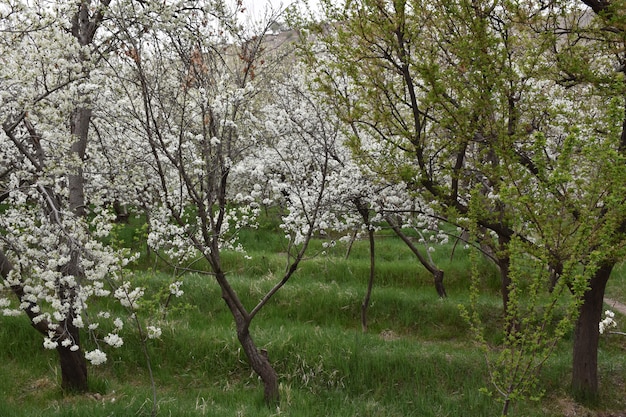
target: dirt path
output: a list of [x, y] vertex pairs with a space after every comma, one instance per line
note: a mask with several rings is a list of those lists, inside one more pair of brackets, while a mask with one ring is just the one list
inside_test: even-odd
[[604, 302], [608, 305], [614, 310], [620, 313], [621, 314], [626, 316], [626, 305], [616, 300], [611, 299], [604, 297]]

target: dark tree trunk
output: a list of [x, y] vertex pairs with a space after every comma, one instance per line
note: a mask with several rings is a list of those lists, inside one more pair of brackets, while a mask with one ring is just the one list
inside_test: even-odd
[[367, 332], [368, 325], [367, 322], [367, 313], [371, 297], [375, 275], [375, 239], [374, 232], [370, 227], [368, 230], [370, 253], [370, 268], [368, 284], [366, 294], [362, 303], [361, 310], [361, 317], [362, 331]]
[[13, 270], [13, 266], [2, 250], [0, 250], [0, 276], [4, 279], [6, 279], [9, 275], [12, 270]]
[[[67, 391], [80, 392], [84, 392], [88, 390], [87, 377], [87, 367], [83, 349], [80, 343], [80, 329], [73, 324], [74, 319], [76, 316], [72, 308], [64, 321], [60, 322], [57, 330], [59, 347], [56, 348], [59, 354], [62, 379], [62, 388]], [[83, 276], [83, 271], [80, 265], [81, 254], [77, 247], [72, 249], [70, 256], [70, 261], [62, 269], [63, 276], [72, 276], [79, 277]], [[77, 301], [76, 288], [59, 284], [59, 297], [62, 301], [74, 305]], [[66, 337], [72, 340], [78, 348], [76, 351], [72, 351], [68, 348], [62, 347], [61, 342]]]
[[572, 389], [578, 399], [586, 401], [594, 401], [598, 395], [598, 366], [597, 355], [599, 340], [599, 325], [603, 309], [603, 302], [606, 285], [614, 265], [609, 264], [601, 266], [591, 279], [588, 290], [584, 293], [583, 303], [579, 311], [579, 316], [576, 323], [573, 348]]
[[264, 397], [266, 404], [270, 407], [275, 406], [279, 404], [279, 386], [278, 375], [270, 363], [267, 351], [263, 349], [259, 350], [253, 340], [249, 332], [247, 323], [237, 323], [237, 332], [238, 338], [252, 368], [261, 379], [264, 385]]
[[433, 274], [434, 282], [436, 291], [440, 298], [446, 298], [447, 296], [443, 281], [444, 279], [444, 271], [442, 270], [437, 270], [433, 272]]
[[511, 286], [510, 288], [512, 282], [509, 274], [510, 264], [510, 260], [507, 256], [502, 258], [499, 258], [497, 262], [500, 274], [501, 284], [501, 293], [505, 317], [507, 316], [510, 296]]
[[122, 204], [117, 200], [116, 199], [113, 203], [113, 208], [116, 215], [116, 222], [121, 223], [123, 223], [127, 224], [129, 220], [129, 213], [127, 208], [126, 205]]
[[[92, 116], [92, 109], [88, 107], [84, 105], [75, 109], [70, 121], [70, 131], [74, 140], [69, 153], [76, 158], [77, 164], [68, 175], [69, 201], [70, 210], [77, 216], [84, 216], [88, 213], [84, 191], [84, 170], [82, 165], [85, 160], [89, 129]], [[62, 324], [79, 348], [75, 352], [60, 346], [57, 350], [59, 354], [62, 378], [62, 388], [67, 391], [84, 392], [88, 390], [86, 361], [83, 350], [79, 342], [79, 329], [72, 324], [73, 314], [70, 314], [66, 322]], [[87, 11], [88, 2], [82, 2], [78, 14], [74, 17], [73, 28], [73, 34], [79, 41], [81, 45], [90, 45], [97, 26], [97, 21], [90, 21]], [[84, 274], [80, 265], [80, 252], [75, 247], [72, 252], [70, 261], [63, 275], [72, 275], [79, 278]], [[76, 301], [75, 289], [71, 288], [67, 292], [62, 290], [61, 299], [73, 305]], [[100, 10], [94, 19], [101, 20], [103, 10]]]
[[[510, 276], [510, 265], [509, 248], [510, 238], [505, 235], [498, 235], [499, 242], [498, 249], [496, 253], [496, 262], [500, 273], [501, 283], [501, 293], [503, 304], [504, 317], [507, 318], [510, 295], [511, 285], [512, 284]], [[509, 323], [509, 330], [511, 323]]]
[[[87, 215], [87, 205], [84, 190], [85, 182], [83, 164], [85, 160], [89, 129], [92, 116], [92, 109], [85, 106], [75, 108], [70, 121], [70, 131], [74, 141], [71, 146], [70, 153], [77, 160], [77, 164], [68, 175], [68, 185], [69, 193], [68, 197], [70, 209], [76, 216], [83, 217]], [[87, 366], [82, 347], [78, 344], [79, 336], [79, 329], [72, 325], [72, 321], [75, 315], [71, 314], [64, 324], [64, 328], [74, 340], [79, 349], [74, 352], [61, 347], [57, 349], [59, 353], [62, 378], [62, 386], [64, 390], [83, 392], [88, 391], [87, 378]], [[79, 15], [80, 36], [77, 36], [82, 46], [91, 43], [95, 26], [91, 26], [91, 22], [85, 21], [85, 3], [81, 3]], [[64, 271], [64, 275], [72, 275], [79, 278], [84, 275], [80, 263], [80, 251], [75, 247], [71, 254], [71, 259]], [[60, 294], [62, 300], [73, 305], [76, 301], [76, 293], [74, 287], [66, 291], [62, 288]], [[89, 32], [89, 37], [84, 36]]]
[[263, 349], [259, 350], [256, 345], [249, 332], [249, 328], [251, 317], [238, 300], [236, 295], [228, 283], [224, 274], [219, 268], [215, 268], [216, 272], [216, 278], [222, 290], [222, 296], [233, 316], [236, 327], [238, 339], [254, 372], [260, 377], [264, 385], [264, 398], [266, 403], [269, 407], [278, 405], [280, 399], [279, 392], [279, 388], [278, 375], [270, 363], [267, 351]]
[[347, 260], [349, 257], [350, 256], [353, 245], [356, 240], [357, 234], [358, 234], [358, 230], [355, 230], [352, 235], [347, 247], [345, 256], [345, 260]]
[[499, 236], [499, 247], [496, 253], [496, 262], [500, 273], [501, 289], [501, 294], [503, 306], [503, 315], [505, 322], [505, 330], [507, 334], [511, 334], [519, 329], [520, 323], [520, 317], [518, 317], [509, 311], [510, 297], [512, 282], [510, 275], [510, 258], [508, 252], [508, 246], [511, 239], [507, 236]]
[[[82, 349], [71, 351], [68, 347], [64, 347], [59, 343], [57, 350], [59, 355], [62, 379], [62, 390], [69, 392], [84, 392], [88, 390], [87, 374], [87, 370], [85, 358]], [[76, 344], [80, 346], [79, 333], [78, 329], [72, 325], [67, 330], [74, 340]]]
[[70, 208], [76, 215], [83, 216], [86, 214], [86, 208], [84, 192], [84, 177], [82, 163], [85, 159], [88, 135], [88, 129], [92, 114], [92, 110], [88, 108], [77, 108], [73, 114], [71, 122], [71, 134], [74, 136], [75, 140], [71, 147], [71, 153], [80, 161], [72, 173], [68, 175], [69, 197]]

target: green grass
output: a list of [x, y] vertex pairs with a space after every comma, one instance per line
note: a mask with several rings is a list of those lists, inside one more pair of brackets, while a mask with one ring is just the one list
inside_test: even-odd
[[[183, 275], [185, 295], [174, 301], [165, 321], [146, 307], [140, 318], [160, 323], [163, 329], [162, 338], [148, 343], [158, 394], [158, 408], [160, 416], [496, 416], [501, 404], [479, 390], [490, 385], [483, 353], [472, 341], [468, 325], [460, 316], [458, 305], [468, 303], [469, 263], [462, 249], [450, 260], [450, 247], [434, 252], [436, 263], [446, 271], [445, 283], [450, 297], [440, 301], [429, 276], [399, 239], [388, 237], [377, 240], [377, 277], [369, 311], [369, 330], [364, 335], [360, 326], [360, 306], [365, 290], [369, 266], [366, 242], [356, 242], [350, 257], [345, 259], [345, 246], [338, 245], [326, 254], [306, 261], [289, 283], [275, 296], [254, 321], [251, 331], [258, 346], [267, 349], [281, 380], [281, 409], [265, 408], [260, 380], [251, 372], [237, 341], [230, 315], [211, 276], [198, 274]], [[41, 340], [24, 317], [0, 317], [0, 416], [149, 416], [152, 407], [148, 373], [136, 331], [127, 323], [124, 330], [125, 346], [116, 350], [108, 349], [109, 361], [104, 366], [89, 368], [92, 393], [84, 395], [64, 395], [61, 391], [56, 354], [42, 348]], [[232, 284], [247, 306], [251, 306], [276, 282], [285, 266], [284, 245], [279, 233], [271, 233], [271, 223], [257, 232], [246, 232], [243, 237], [253, 260], [247, 261], [239, 254], [225, 254], [224, 259]], [[514, 405], [512, 416], [563, 416], [573, 405], [567, 387], [570, 374], [571, 340], [564, 340], [546, 365], [539, 384], [547, 393], [540, 402], [521, 402]], [[626, 372], [626, 340], [610, 335], [602, 339], [600, 354], [602, 394], [598, 411], [626, 409], [622, 391]], [[488, 339], [494, 343], [501, 339], [501, 308], [497, 271], [486, 261], [481, 265], [482, 291], [479, 310], [487, 327]], [[172, 280], [171, 272], [144, 267], [153, 263], [144, 260], [135, 278], [137, 285], [146, 286], [148, 298]], [[615, 297], [623, 295], [614, 287]]]
[[606, 292], [606, 296], [620, 301], [626, 305], [626, 264], [622, 262], [615, 267], [609, 280], [607, 284]]

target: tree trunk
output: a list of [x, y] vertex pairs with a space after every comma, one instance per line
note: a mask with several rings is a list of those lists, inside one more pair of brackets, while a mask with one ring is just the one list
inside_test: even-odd
[[0, 276], [4, 279], [8, 278], [8, 277], [10, 273], [13, 269], [13, 265], [12, 264], [1, 249], [0, 250]]
[[499, 258], [497, 264], [500, 272], [501, 286], [501, 293], [503, 305], [503, 309], [505, 317], [507, 316], [508, 312], [508, 308], [511, 288], [510, 287], [512, 282], [509, 273], [510, 264], [510, 260], [507, 256], [502, 258]]
[[[89, 129], [92, 117], [89, 98], [85, 96], [81, 98], [83, 103], [75, 108], [70, 119], [70, 132], [74, 141], [70, 149], [70, 157], [75, 159], [71, 162], [77, 165], [71, 167], [68, 176], [68, 198], [70, 210], [77, 216], [82, 217], [87, 214], [87, 206], [84, 191], [84, 173], [83, 164], [85, 160]], [[64, 390], [79, 391], [87, 391], [87, 367], [82, 348], [79, 342], [79, 329], [73, 325], [74, 312], [72, 311], [61, 325], [79, 348], [75, 351], [61, 347], [57, 348], [59, 354], [62, 377], [62, 386]], [[78, 41], [81, 46], [91, 46], [96, 32], [100, 25], [111, 0], [101, 0], [100, 5], [94, 13], [89, 9], [93, 6], [89, 0], [81, 0], [78, 4], [79, 8], [72, 17], [71, 24], [71, 33]], [[64, 275], [72, 275], [78, 278], [84, 276], [80, 261], [80, 252], [79, 248], [73, 248], [70, 262], [64, 269]], [[68, 302], [72, 307], [76, 301], [76, 295], [75, 288], [65, 288], [61, 285], [60, 296], [62, 302]], [[80, 51], [78, 58], [83, 64], [90, 59]], [[88, 75], [89, 71], [87, 66], [83, 68], [84, 75]]]
[[367, 333], [367, 313], [371, 297], [375, 275], [375, 239], [374, 232], [368, 224], [368, 231], [370, 251], [370, 270], [368, 284], [366, 294], [362, 303], [361, 310], [361, 317], [362, 331]]
[[271, 407], [279, 404], [279, 390], [278, 375], [270, 363], [267, 351], [263, 349], [259, 350], [256, 345], [249, 332], [249, 328], [251, 317], [238, 300], [236, 295], [228, 283], [224, 273], [218, 268], [214, 267], [216, 279], [222, 290], [222, 296], [234, 318], [238, 339], [254, 372], [260, 377], [264, 385], [264, 397], [266, 404]]
[[264, 385], [264, 398], [268, 407], [272, 407], [279, 404], [279, 388], [278, 375], [270, 363], [267, 351], [264, 349], [258, 350], [248, 330], [248, 323], [237, 323], [237, 332], [238, 338], [252, 368], [261, 379]]
[[[82, 349], [72, 351], [67, 347], [63, 347], [60, 342], [57, 349], [59, 355], [62, 379], [61, 385], [63, 390], [69, 392], [84, 392], [88, 390], [87, 373], [87, 368], [85, 358]], [[78, 329], [74, 326], [68, 326], [67, 330], [73, 339], [76, 345], [80, 346], [79, 333]]]
[[[84, 392], [88, 390], [87, 377], [87, 367], [83, 349], [80, 343], [80, 329], [73, 324], [74, 319], [76, 316], [72, 307], [67, 314], [67, 318], [58, 324], [57, 330], [59, 347], [56, 348], [59, 354], [62, 379], [62, 388], [67, 391]], [[83, 271], [80, 265], [81, 254], [78, 248], [72, 248], [70, 256], [70, 260], [62, 269], [62, 275], [68, 276], [80, 277], [84, 275]], [[76, 288], [59, 283], [59, 292], [58, 292], [60, 300], [73, 306], [77, 301], [77, 292]], [[62, 347], [61, 343], [64, 338], [70, 338], [78, 348], [75, 352], [69, 349]]]
[[[510, 272], [510, 264], [509, 249], [510, 237], [506, 235], [498, 235], [498, 249], [495, 254], [496, 262], [500, 273], [501, 285], [501, 293], [503, 304], [504, 317], [507, 318], [511, 287], [512, 282], [509, 274]], [[506, 327], [510, 327], [511, 323]]]
[[510, 335], [513, 334], [520, 329], [520, 322], [521, 318], [509, 311], [510, 297], [512, 281], [510, 275], [510, 258], [506, 256], [498, 259], [497, 263], [500, 272], [501, 286], [501, 292], [503, 307], [503, 315], [505, 322], [505, 332]]
[[358, 229], [355, 229], [355, 230], [352, 235], [347, 247], [345, 257], [344, 259], [347, 260], [349, 257], [350, 256], [353, 245], [356, 240], [357, 235], [358, 233]]
[[509, 310], [509, 305], [512, 281], [510, 275], [510, 261], [508, 244], [510, 243], [510, 238], [507, 236], [499, 236], [499, 247], [496, 253], [496, 262], [500, 273], [501, 289], [501, 294], [503, 306], [503, 315], [505, 322], [505, 330], [507, 334], [512, 334], [520, 328], [520, 318], [512, 314]]
[[122, 204], [117, 200], [115, 200], [112, 205], [115, 213], [116, 215], [116, 222], [121, 223], [125, 223], [126, 225], [129, 221], [129, 213], [127, 208], [126, 205]]
[[[79, 107], [74, 110], [70, 123], [70, 131], [75, 141], [71, 145], [70, 154], [75, 160], [76, 165], [68, 176], [68, 183], [69, 193], [68, 198], [70, 209], [77, 217], [84, 217], [87, 213], [87, 206], [84, 191], [84, 176], [83, 163], [85, 159], [88, 140], [88, 133], [92, 115], [92, 110], [87, 107]], [[72, 324], [74, 316], [73, 311], [62, 325], [73, 339], [79, 348], [74, 352], [62, 347], [57, 348], [59, 354], [62, 378], [62, 389], [69, 391], [84, 392], [88, 390], [87, 377], [87, 366], [82, 347], [79, 343], [79, 329]], [[64, 269], [63, 275], [72, 275], [78, 278], [82, 277], [84, 273], [80, 265], [81, 256], [79, 248], [73, 248], [70, 261]], [[65, 289], [61, 285], [60, 297], [65, 302], [69, 302], [72, 306], [76, 301], [76, 292], [74, 288]]]
[[447, 296], [443, 281], [444, 279], [444, 271], [442, 270], [436, 270], [433, 274], [434, 282], [436, 291], [440, 298], [446, 298]]
[[71, 133], [75, 140], [71, 147], [71, 153], [77, 160], [76, 165], [70, 175], [68, 175], [69, 197], [70, 208], [77, 216], [84, 216], [86, 213], [86, 208], [84, 192], [84, 177], [82, 164], [85, 158], [88, 135], [88, 129], [92, 113], [92, 109], [82, 107], [75, 110], [71, 121]]
[[577, 399], [584, 401], [593, 401], [597, 399], [598, 393], [598, 368], [597, 355], [599, 340], [599, 325], [603, 309], [603, 302], [606, 285], [613, 268], [614, 264], [607, 264], [601, 266], [591, 279], [588, 290], [584, 293], [583, 303], [579, 311], [579, 316], [576, 323], [573, 348], [572, 389]]
[[444, 271], [440, 270], [432, 261], [428, 252], [429, 259], [428, 260], [420, 253], [418, 249], [413, 243], [408, 236], [404, 234], [399, 226], [392, 220], [390, 216], [386, 216], [385, 219], [394, 231], [416, 256], [420, 262], [433, 276], [435, 288], [440, 298], [446, 298], [447, 296], [443, 281], [444, 275]]

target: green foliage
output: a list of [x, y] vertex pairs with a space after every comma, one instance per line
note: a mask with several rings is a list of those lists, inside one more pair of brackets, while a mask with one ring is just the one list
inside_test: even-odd
[[[321, 53], [308, 56], [319, 74], [319, 81], [338, 117], [346, 123], [357, 159], [391, 182], [404, 181], [448, 220], [471, 231], [471, 241], [491, 249], [501, 271], [505, 308], [503, 353], [491, 364], [492, 382], [505, 401], [504, 415], [512, 399], [535, 397], [537, 374], [557, 342], [571, 329], [585, 291], [604, 291], [589, 284], [596, 270], [624, 259], [626, 174], [624, 134], [624, 71], [614, 71], [615, 61], [623, 62], [623, 13], [617, 12], [622, 2], [608, 2], [596, 20], [575, 7], [558, 2], [544, 8], [530, 1], [397, 1], [355, 0], [331, 15], [342, 22], [320, 36]], [[477, 340], [486, 347], [480, 315], [470, 310], [464, 313]], [[478, 283], [479, 272], [473, 263], [469, 306], [476, 305], [483, 290]], [[578, 323], [589, 323], [590, 315]], [[607, 24], [616, 30], [605, 31]]]
[[[592, 267], [587, 269], [587, 274], [579, 273], [577, 262], [568, 262], [557, 281], [551, 281], [551, 253], [532, 244], [515, 235], [498, 256], [507, 262], [501, 264], [501, 268], [507, 268], [507, 286], [505, 290], [505, 316], [503, 322], [504, 336], [495, 344], [484, 337], [488, 331], [485, 327], [484, 320], [478, 313], [476, 307], [480, 299], [481, 289], [477, 264], [477, 250], [472, 251], [470, 258], [472, 262], [472, 282], [470, 286], [469, 305], [461, 307], [462, 315], [469, 325], [473, 337], [484, 352], [489, 373], [490, 388], [484, 387], [482, 391], [497, 398], [503, 404], [501, 415], [508, 415], [512, 403], [520, 401], [537, 401], [545, 394], [539, 383], [541, 370], [562, 339], [572, 330], [589, 277], [596, 270]], [[479, 219], [485, 217], [481, 212], [484, 207], [473, 193], [470, 210], [470, 235], [473, 240], [480, 234]]]

